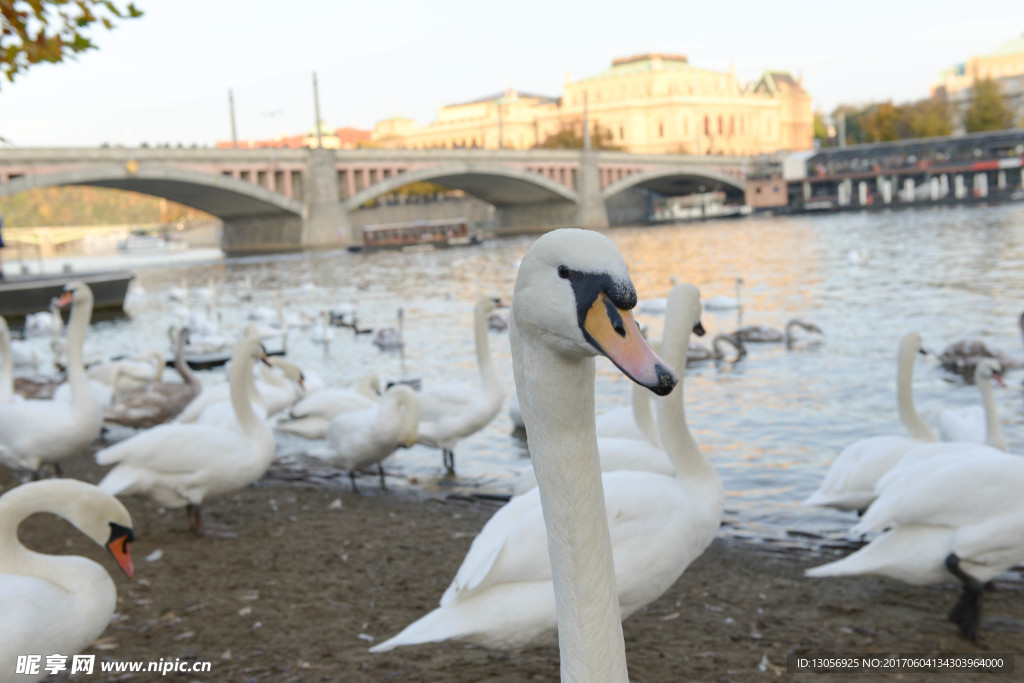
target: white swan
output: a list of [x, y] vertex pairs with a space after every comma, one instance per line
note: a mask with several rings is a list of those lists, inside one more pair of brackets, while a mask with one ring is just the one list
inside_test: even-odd
[[403, 308], [399, 308], [397, 312], [397, 327], [391, 328], [382, 328], [378, 329], [373, 338], [373, 342], [380, 350], [390, 350], [399, 349], [404, 346], [403, 336], [404, 316]]
[[[670, 392], [677, 379], [643, 341], [629, 309], [637, 299], [623, 259], [608, 238], [589, 230], [557, 230], [540, 237], [522, 259], [514, 295], [510, 334], [517, 391], [529, 430], [540, 487], [506, 504], [485, 526], [437, 609], [394, 638], [370, 649], [376, 653], [406, 644], [454, 638], [509, 649], [523, 647], [548, 635], [557, 618], [563, 681], [628, 681], [620, 617], [631, 613], [663, 592], [712, 538], [718, 525], [714, 501], [722, 495], [717, 476], [681, 427], [682, 393], [658, 408], [667, 412], [662, 436], [688, 480], [705, 479], [707, 486], [685, 484], [683, 480], [640, 472], [599, 473], [594, 428], [594, 354], [606, 354], [626, 374], [661, 394]], [[698, 510], [705, 519], [684, 521], [674, 506], [684, 500], [711, 499], [710, 509]], [[671, 341], [667, 330], [666, 343], [684, 348], [685, 336]], [[618, 482], [608, 487], [607, 508], [602, 482]], [[667, 503], [652, 516], [650, 504]], [[613, 539], [621, 551], [613, 555]]]
[[634, 383], [631, 392], [631, 405], [607, 411], [597, 416], [596, 421], [597, 434], [599, 438], [609, 437], [642, 440], [660, 448], [661, 444], [657, 426], [651, 408], [650, 393], [640, 386]]
[[744, 281], [741, 277], [735, 278], [736, 296], [734, 297], [720, 295], [711, 297], [705, 300], [704, 307], [707, 310], [728, 310], [742, 307], [741, 302], [741, 287]]
[[194, 372], [184, 359], [184, 350], [189, 334], [188, 328], [181, 328], [178, 332], [178, 339], [175, 355], [175, 368], [182, 378], [182, 382], [153, 382], [144, 386], [121, 394], [104, 413], [105, 421], [136, 428], [149, 428], [169, 421], [178, 415], [201, 391], [202, 387]]
[[803, 502], [803, 506], [825, 506], [844, 510], [863, 511], [875, 498], [874, 486], [884, 474], [894, 467], [911, 448], [938, 440], [936, 435], [921, 418], [914, 407], [912, 392], [913, 367], [915, 356], [923, 351], [920, 335], [911, 331], [901, 339], [897, 361], [897, 400], [900, 418], [910, 436], [894, 435], [876, 436], [859, 440], [846, 447], [833, 462], [818, 489]]
[[885, 576], [913, 584], [946, 583], [956, 577], [962, 584], [961, 598], [948, 615], [967, 639], [976, 640], [979, 622], [981, 597], [986, 583], [1024, 560], [1024, 498], [1019, 494], [1024, 488], [1024, 458], [994, 451], [962, 457], [951, 457], [928, 460], [880, 482], [877, 498], [854, 529], [854, 534], [886, 530], [861, 549], [841, 560], [807, 570], [806, 576], [818, 577], [868, 574]]
[[14, 359], [11, 347], [10, 331], [6, 320], [0, 315], [0, 357], [0, 389], [0, 404], [6, 404], [22, 398], [14, 393], [14, 383], [13, 379]]
[[132, 358], [106, 362], [88, 367], [87, 375], [90, 379], [111, 386], [115, 396], [124, 392], [142, 387], [152, 382], [161, 381], [166, 363], [164, 355], [156, 350]]
[[794, 318], [788, 321], [783, 331], [767, 326], [746, 326], [738, 328], [733, 334], [745, 343], [784, 343], [790, 348], [796, 340], [792, 330], [798, 327], [806, 331], [820, 335], [824, 334], [820, 327], [813, 323]]
[[129, 545], [134, 539], [130, 515], [120, 502], [91, 485], [74, 479], [30, 482], [9, 490], [0, 499], [0, 606], [0, 634], [0, 680], [12, 681], [19, 656], [32, 654], [45, 656], [56, 653], [69, 657], [88, 647], [106, 628], [116, 608], [116, 588], [106, 569], [100, 564], [81, 556], [41, 554], [27, 549], [18, 539], [18, 527], [24, 519], [38, 512], [52, 513], [66, 519], [96, 543], [107, 548], [122, 570], [130, 577], [134, 574]]
[[310, 331], [310, 339], [313, 343], [328, 346], [334, 338], [334, 332], [330, 324], [329, 312], [325, 309], [318, 314], [317, 323]]
[[279, 422], [275, 427], [277, 431], [294, 434], [312, 439], [325, 438], [330, 421], [339, 414], [374, 408], [380, 401], [380, 382], [376, 374], [370, 374], [361, 378], [355, 389], [347, 388], [327, 388], [308, 395], [293, 404], [289, 412], [288, 418]]
[[251, 362], [267, 358], [258, 339], [246, 338], [237, 344], [233, 354], [230, 380], [232, 404], [241, 428], [236, 430], [189, 424], [170, 423], [142, 432], [98, 452], [95, 459], [99, 465], [114, 465], [99, 484], [100, 489], [112, 494], [142, 494], [167, 507], [186, 507], [192, 531], [200, 535], [206, 533], [201, 520], [201, 504], [210, 496], [237, 490], [254, 482], [264, 474], [273, 459], [275, 445], [273, 436], [266, 424], [257, 418], [246, 395], [245, 383], [251, 375]]
[[100, 405], [92, 392], [82, 363], [83, 345], [93, 306], [93, 296], [89, 286], [79, 281], [68, 282], [60, 301], [62, 306], [71, 303], [72, 309], [68, 330], [67, 356], [68, 360], [67, 377], [72, 399], [70, 403], [59, 400], [30, 400], [0, 405], [0, 463], [9, 467], [38, 471], [43, 463], [50, 463], [59, 469], [59, 461], [83, 452], [98, 436], [102, 427], [102, 415]]
[[449, 474], [454, 474], [454, 450], [459, 440], [477, 432], [491, 422], [500, 409], [504, 396], [490, 351], [486, 321], [488, 314], [500, 306], [500, 302], [497, 298], [481, 297], [474, 304], [474, 330], [477, 361], [481, 382], [478, 386], [459, 384], [434, 385], [420, 392], [420, 410], [419, 443], [442, 449], [444, 463]]
[[[255, 385], [265, 416], [271, 416], [292, 405], [302, 394], [304, 383], [304, 376], [301, 369], [291, 362], [279, 357], [273, 357], [268, 360], [268, 365], [261, 365], [259, 369], [262, 380]], [[206, 411], [216, 404], [222, 404], [217, 410], [219, 414], [229, 416], [233, 412], [230, 408], [233, 392], [228, 382], [204, 388], [181, 412], [175, 421], [182, 423], [196, 423]], [[281, 374], [274, 372], [272, 368], [280, 368]], [[253, 335], [247, 339], [257, 339]]]
[[718, 334], [712, 340], [710, 348], [695, 342], [691, 342], [688, 347], [686, 359], [688, 363], [701, 362], [711, 360], [719, 361], [725, 359], [727, 354], [721, 345], [728, 344], [734, 348], [736, 356], [731, 362], [735, 362], [745, 357], [747, 351], [742, 341], [734, 334]]
[[385, 488], [384, 473], [381, 462], [399, 447], [409, 448], [416, 443], [419, 417], [419, 400], [415, 392], [407, 386], [399, 384], [388, 389], [374, 408], [338, 414], [330, 422], [326, 437], [327, 449], [310, 451], [313, 456], [348, 470], [353, 489], [356, 490], [355, 471], [373, 464], [378, 464], [381, 488]]
[[952, 442], [982, 443], [1005, 452], [1006, 446], [999, 420], [991, 382], [994, 381], [1005, 388], [1000, 372], [1001, 364], [994, 359], [986, 358], [978, 361], [975, 366], [974, 381], [981, 394], [982, 402], [981, 406], [970, 406], [962, 408], [946, 408], [941, 411], [939, 417], [939, 430], [942, 440]]

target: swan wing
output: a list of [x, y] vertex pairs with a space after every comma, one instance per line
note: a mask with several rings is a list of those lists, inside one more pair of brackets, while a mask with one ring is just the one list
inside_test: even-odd
[[96, 462], [101, 465], [112, 465], [122, 463], [164, 474], [190, 473], [210, 467], [212, 453], [220, 455], [237, 449], [241, 438], [240, 433], [203, 425], [166, 424], [141, 432], [96, 453]]

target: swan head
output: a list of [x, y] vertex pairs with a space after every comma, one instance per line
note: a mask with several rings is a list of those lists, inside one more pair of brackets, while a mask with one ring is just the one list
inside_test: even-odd
[[901, 339], [900, 346], [900, 355], [904, 354], [908, 357], [912, 357], [916, 353], [927, 356], [929, 352], [923, 347], [923, 343], [920, 335], [915, 332], [909, 332]]
[[91, 484], [71, 479], [62, 479], [27, 483], [15, 489], [39, 498], [55, 501], [46, 509], [64, 517], [83, 533], [99, 545], [106, 548], [127, 576], [133, 577], [134, 569], [129, 546], [134, 540], [130, 514], [120, 501]]
[[501, 298], [495, 297], [480, 297], [475, 304], [475, 312], [480, 315], [484, 316], [500, 308], [507, 308], [508, 306], [502, 302]]
[[66, 284], [63, 292], [57, 301], [58, 307], [63, 308], [73, 303], [78, 304], [83, 304], [87, 302], [92, 305], [93, 299], [93, 295], [92, 291], [87, 284], [81, 281], [71, 281]]
[[267, 366], [275, 368], [279, 368], [284, 376], [289, 380], [297, 384], [302, 391], [305, 391], [305, 379], [304, 374], [298, 366], [291, 362], [279, 357], [268, 358]]
[[990, 379], [994, 381], [1002, 387], [1006, 387], [1001, 375], [1002, 368], [1000, 363], [994, 359], [989, 358], [985, 358], [978, 361], [975, 370], [974, 378], [977, 385]]
[[562, 229], [546, 233], [533, 244], [521, 261], [513, 295], [512, 316], [519, 334], [528, 335], [558, 352], [573, 357], [606, 356], [628, 377], [659, 395], [667, 395], [678, 381], [677, 375], [646, 343], [631, 312], [637, 302], [637, 295], [621, 253], [608, 238], [597, 232], [579, 229]]

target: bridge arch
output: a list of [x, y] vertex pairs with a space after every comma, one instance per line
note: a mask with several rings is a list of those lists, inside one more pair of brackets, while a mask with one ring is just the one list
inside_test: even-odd
[[656, 168], [630, 175], [602, 189], [602, 197], [605, 201], [630, 188], [642, 185], [667, 196], [684, 193], [697, 192], [700, 185], [720, 185], [730, 194], [742, 195], [745, 189], [744, 181], [723, 173], [709, 169], [685, 166]]
[[486, 163], [460, 162], [422, 168], [397, 174], [362, 190], [344, 200], [346, 211], [354, 211], [367, 202], [416, 182], [436, 182], [450, 188], [460, 190], [497, 206], [510, 206], [557, 202], [578, 203], [577, 192], [542, 175], [513, 167]]
[[171, 167], [144, 164], [135, 166], [130, 162], [122, 165], [101, 165], [16, 178], [0, 185], [0, 197], [39, 187], [83, 185], [127, 190], [164, 198], [201, 210], [222, 219], [227, 219], [280, 214], [291, 216], [303, 216], [303, 203], [257, 185], [228, 176]]

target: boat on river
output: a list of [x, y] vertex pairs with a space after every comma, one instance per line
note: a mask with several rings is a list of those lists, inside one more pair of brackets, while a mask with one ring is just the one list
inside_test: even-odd
[[478, 244], [483, 240], [479, 235], [470, 233], [468, 222], [464, 217], [453, 219], [421, 220], [411, 222], [367, 225], [362, 228], [362, 244], [349, 246], [349, 251], [388, 249], [398, 249], [404, 251], [413, 251]]
[[651, 223], [668, 223], [705, 220], [716, 218], [739, 217], [750, 215], [753, 211], [750, 206], [743, 204], [727, 204], [725, 192], [708, 192], [686, 196], [665, 198], [655, 204], [651, 218]]
[[94, 297], [94, 310], [122, 310], [130, 282], [134, 276], [132, 272], [127, 270], [114, 271], [68, 272], [56, 274], [28, 275], [6, 275], [0, 282], [0, 315], [7, 317], [20, 317], [30, 313], [48, 310], [52, 299], [59, 297], [67, 283], [74, 281], [83, 281], [92, 289]]

